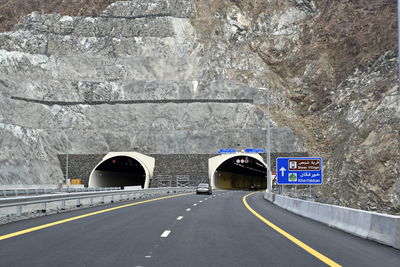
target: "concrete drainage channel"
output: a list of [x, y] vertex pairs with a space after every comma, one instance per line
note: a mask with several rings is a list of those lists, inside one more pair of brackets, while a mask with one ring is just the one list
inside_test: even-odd
[[76, 209], [89, 207], [121, 201], [125, 201], [144, 198], [182, 193], [192, 192], [196, 191], [194, 187], [177, 187], [175, 188], [157, 188], [134, 190], [126, 190], [99, 192], [73, 193], [65, 194], [33, 196], [0, 199], [0, 224], [8, 223], [8, 222], [40, 216], [48, 215]]
[[337, 206], [291, 198], [273, 193], [265, 192], [264, 198], [275, 205], [299, 215], [318, 221], [331, 227], [339, 229], [363, 238], [373, 240], [380, 243], [391, 246], [400, 250], [400, 216], [389, 215]]

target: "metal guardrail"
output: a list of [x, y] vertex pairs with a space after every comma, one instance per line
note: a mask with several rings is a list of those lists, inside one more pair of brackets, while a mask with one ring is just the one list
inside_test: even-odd
[[130, 200], [160, 195], [172, 194], [186, 192], [192, 192], [196, 189], [193, 187], [177, 187], [173, 188], [157, 188], [134, 190], [124, 190], [100, 192], [89, 192], [62, 194], [35, 196], [11, 198], [6, 198], [0, 199], [0, 217], [15, 216], [20, 216], [25, 213], [40, 212], [45, 213], [50, 210], [64, 210], [84, 206], [92, 206], [96, 204], [101, 204], [112, 203], [117, 201]]
[[94, 188], [75, 188], [71, 187], [69, 188], [38, 188], [16, 189], [6, 189], [0, 190], [0, 198], [5, 197], [13, 196], [30, 195], [48, 194], [57, 193], [85, 192], [108, 191], [115, 190], [121, 190], [121, 188], [120, 187], [116, 187]]

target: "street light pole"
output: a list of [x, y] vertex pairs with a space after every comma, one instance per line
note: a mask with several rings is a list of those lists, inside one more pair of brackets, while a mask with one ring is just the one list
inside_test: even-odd
[[270, 118], [269, 97], [269, 89], [267, 88], [257, 88], [260, 90], [266, 91], [267, 95], [267, 112], [268, 116], [267, 123], [267, 168], [268, 166], [267, 174], [267, 190], [268, 192], [272, 192], [272, 187], [271, 168], [271, 141], [270, 122]]
[[69, 165], [69, 143], [68, 145], [69, 141], [67, 136], [67, 142], [66, 147], [67, 145], [66, 152], [66, 183], [68, 180], [69, 172], [68, 174], [69, 169], [68, 171]]
[[68, 184], [69, 170], [69, 140], [67, 130], [65, 130], [64, 135], [65, 133], [66, 141], [66, 170], [65, 175], [66, 173], [65, 178], [65, 184]]
[[265, 131], [265, 141], [266, 147], [267, 147], [265, 151], [266, 151], [266, 163], [268, 167], [267, 169], [266, 167], [265, 178], [267, 182], [267, 190], [269, 187], [269, 180], [268, 173], [269, 173], [268, 171], [270, 167], [269, 168], [268, 161], [268, 128], [263, 128], [260, 130]]

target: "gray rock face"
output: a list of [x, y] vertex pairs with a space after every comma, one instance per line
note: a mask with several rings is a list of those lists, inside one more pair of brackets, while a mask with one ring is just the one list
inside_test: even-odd
[[[256, 77], [250, 82], [243, 82], [245, 71], [249, 77], [265, 71], [262, 61], [246, 47], [235, 49], [223, 40], [205, 40], [206, 36], [195, 28], [196, 8], [194, 1], [186, 0], [156, 0], [152, 1], [117, 1], [104, 10], [100, 17], [75, 17], [35, 13], [26, 16], [14, 27], [13, 31], [0, 34], [0, 151], [0, 183], [11, 184], [56, 183], [63, 177], [57, 155], [68, 152], [74, 154], [104, 154], [110, 151], [138, 151], [151, 154], [213, 154], [218, 148], [233, 147], [266, 147], [265, 129], [268, 118], [264, 112], [265, 95], [254, 87], [262, 85]], [[302, 143], [289, 128], [276, 126], [272, 131], [274, 137], [272, 147], [273, 152], [305, 151]], [[238, 77], [236, 71], [244, 72]]]
[[[63, 176], [57, 156], [68, 152], [76, 154], [104, 154], [109, 151], [130, 150], [153, 154], [213, 154], [219, 148], [266, 147], [265, 129], [268, 118], [272, 122], [272, 152], [309, 152], [312, 156], [324, 156], [326, 185], [317, 190], [319, 199], [326, 202], [371, 210], [400, 213], [399, 148], [399, 91], [396, 79], [396, 28], [396, 5], [382, 0], [362, 5], [347, 1], [296, 0], [240, 1], [174, 0], [130, 1], [117, 1], [106, 8], [99, 17], [77, 17], [35, 13], [25, 16], [11, 32], [0, 33], [0, 183], [55, 183]], [[258, 86], [270, 88], [272, 119], [268, 117], [264, 91], [257, 90]]]
[[[342, 203], [335, 198], [329, 197], [329, 202], [350, 205], [358, 208], [379, 210], [390, 212], [391, 207], [399, 208], [396, 203], [400, 203], [399, 178], [398, 162], [400, 162], [400, 97], [397, 76], [397, 54], [393, 51], [379, 57], [374, 63], [369, 66], [359, 69], [345, 81], [339, 85], [338, 90], [330, 107], [322, 111], [324, 124], [331, 125], [322, 131], [323, 135], [327, 136], [332, 144], [332, 154], [343, 159], [339, 162], [332, 161], [333, 165], [329, 170], [331, 176], [340, 178], [332, 181], [342, 192], [351, 196], [352, 201], [341, 199]], [[333, 195], [332, 190], [325, 189], [326, 195]], [[335, 135], [341, 137], [331, 138]], [[381, 87], [385, 84], [385, 90]], [[381, 90], [375, 90], [380, 86]], [[354, 166], [361, 166], [355, 169]]]
[[[135, 150], [151, 154], [212, 154], [219, 148], [266, 147], [265, 129], [268, 118], [272, 123], [272, 152], [303, 152], [324, 157], [326, 185], [316, 191], [322, 201], [363, 209], [400, 213], [399, 148], [399, 90], [396, 79], [396, 54], [391, 39], [396, 40], [396, 29], [380, 29], [381, 25], [396, 25], [395, 7], [386, 1], [376, 1], [372, 4], [358, 6], [350, 1], [290, 0], [246, 1], [164, 0], [142, 1], [116, 1], [106, 8], [99, 17], [77, 17], [35, 13], [26, 16], [10, 32], [0, 33], [0, 183], [56, 183], [62, 176], [57, 156], [68, 151], [75, 154], [102, 154], [114, 150]], [[270, 87], [272, 119], [268, 117], [264, 92], [257, 87]]]
[[62, 16], [58, 14], [42, 14], [35, 12], [25, 17], [20, 23], [16, 25], [15, 30], [21, 30], [30, 31], [34, 33], [38, 33], [64, 35], [70, 35], [82, 37], [119, 37], [123, 38], [138, 37], [164, 37], [173, 36], [173, 32], [172, 19], [167, 17], [157, 17], [130, 19], [106, 17], [76, 17]]
[[158, 1], [148, 1], [148, 2], [137, 0], [139, 1], [119, 1], [114, 3], [109, 6], [102, 12], [101, 16], [112, 17], [125, 17], [134, 18], [150, 16], [172, 16], [175, 8], [171, 8], [171, 1], [160, 0]]
[[112, 17], [118, 17], [133, 18], [153, 16], [171, 16], [181, 18], [189, 18], [194, 16], [195, 12], [195, 8], [194, 1], [190, 0], [157, 0], [145, 1], [138, 0], [134, 1], [119, 1], [114, 3], [109, 6], [102, 12], [101, 16]]
[[[204, 17], [203, 21], [195, 26], [197, 30], [203, 29], [202, 36], [206, 36], [215, 43], [218, 38], [227, 40], [237, 55], [246, 45], [262, 59], [263, 73], [248, 72], [243, 68], [236, 68], [230, 73], [247, 84], [252, 84], [261, 78], [273, 90], [273, 117], [276, 122], [290, 126], [303, 141], [310, 154], [323, 156], [325, 160], [325, 185], [318, 189], [318, 196], [321, 201], [356, 208], [392, 213], [400, 213], [399, 190], [399, 138], [398, 103], [400, 102], [396, 62], [397, 33], [396, 22], [396, 3], [376, 0], [374, 4], [337, 1], [286, 1], [272, 0], [260, 2], [250, 1], [241, 1], [235, 4], [208, 6], [206, 1], [198, 0], [198, 15]], [[217, 19], [209, 19], [206, 14], [216, 14]], [[374, 16], [365, 16], [366, 12]]]

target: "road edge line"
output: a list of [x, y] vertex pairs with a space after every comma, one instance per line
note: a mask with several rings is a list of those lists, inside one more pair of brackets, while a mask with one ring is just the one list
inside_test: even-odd
[[338, 267], [342, 266], [317, 251], [306, 244], [285, 231], [266, 219], [258, 213], [253, 209], [252, 209], [246, 200], [246, 198], [258, 192], [255, 192], [248, 194], [243, 197], [242, 200], [246, 208], [255, 216], [271, 228], [291, 241], [321, 261], [330, 266]]

